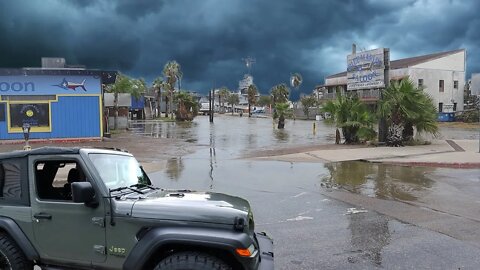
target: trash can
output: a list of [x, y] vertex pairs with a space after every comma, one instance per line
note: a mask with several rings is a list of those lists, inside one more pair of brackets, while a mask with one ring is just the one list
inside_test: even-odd
[[446, 112], [440, 112], [442, 113], [438, 113], [438, 121], [441, 122], [454, 122], [455, 120], [455, 113], [453, 112], [444, 113]]

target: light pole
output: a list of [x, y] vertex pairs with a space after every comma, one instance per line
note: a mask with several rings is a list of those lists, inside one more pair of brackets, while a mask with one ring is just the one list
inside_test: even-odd
[[31, 147], [29, 145], [29, 138], [30, 128], [31, 128], [29, 124], [28, 123], [24, 123], [22, 127], [22, 129], [25, 141], [25, 145], [23, 149], [26, 150], [31, 150]]

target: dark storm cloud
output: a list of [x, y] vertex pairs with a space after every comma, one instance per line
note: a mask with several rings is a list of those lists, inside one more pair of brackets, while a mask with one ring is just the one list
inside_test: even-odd
[[118, 14], [122, 14], [127, 16], [133, 19], [138, 19], [145, 16], [149, 14], [154, 14], [158, 12], [163, 5], [163, 0], [119, 0], [116, 2], [116, 6], [115, 10]]
[[160, 74], [166, 61], [176, 59], [181, 65], [184, 73], [183, 86], [187, 89], [205, 91], [211, 87], [225, 85], [232, 89], [236, 88], [246, 69], [241, 60], [250, 55], [257, 60], [252, 70], [255, 82], [264, 94], [276, 83], [288, 82], [290, 74], [298, 72], [304, 76], [304, 83], [299, 90], [310, 93], [316, 84], [322, 84], [324, 76], [345, 70], [346, 55], [350, 52], [352, 42], [356, 42], [359, 48], [390, 47], [393, 59], [428, 53], [464, 48], [468, 49], [468, 71], [480, 72], [479, 56], [480, 24], [477, 13], [480, 8], [480, 1], [429, 1], [425, 0], [396, 1], [392, 0], [336, 1], [222, 0], [128, 1], [82, 1], [38, 0], [34, 1], [0, 1], [0, 54], [0, 66], [7, 67], [38, 66], [41, 56], [64, 56], [71, 64], [84, 64], [91, 68], [118, 69], [133, 76], [143, 76], [149, 81]]

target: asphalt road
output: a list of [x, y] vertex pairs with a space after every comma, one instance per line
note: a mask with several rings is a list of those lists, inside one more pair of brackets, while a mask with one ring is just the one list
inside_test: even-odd
[[[194, 154], [171, 160], [165, 171], [150, 174], [156, 185], [167, 188], [184, 188], [222, 192], [243, 197], [249, 200], [254, 211], [257, 231], [265, 231], [274, 239], [275, 269], [477, 269], [480, 264], [480, 247], [474, 242], [461, 240], [421, 225], [415, 225], [415, 221], [422, 218], [424, 209], [411, 205], [409, 216], [417, 217], [410, 223], [397, 220], [393, 209], [401, 209], [388, 200], [376, 200], [373, 207], [366, 207], [366, 211], [354, 212], [362, 209], [354, 199], [349, 202], [350, 193], [346, 191], [341, 192], [347, 199], [334, 195], [340, 192], [322, 188], [322, 178], [328, 171], [323, 164], [313, 163], [293, 163], [269, 161], [256, 161], [236, 159], [217, 159], [215, 149], [205, 147]], [[380, 215], [375, 209], [384, 209]], [[456, 224], [442, 224], [446, 226], [456, 226]], [[389, 206], [393, 214], [389, 215]], [[469, 235], [463, 235], [465, 240]]]

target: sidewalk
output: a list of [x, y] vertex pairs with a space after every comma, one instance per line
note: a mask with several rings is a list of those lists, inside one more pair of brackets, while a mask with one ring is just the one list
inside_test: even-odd
[[317, 150], [298, 153], [266, 157], [259, 157], [254, 159], [263, 160], [273, 160], [293, 162], [334, 162], [358, 160], [404, 165], [445, 167], [464, 168], [480, 168], [480, 157], [478, 140], [437, 140], [428, 145], [398, 147], [374, 147], [362, 148]]

